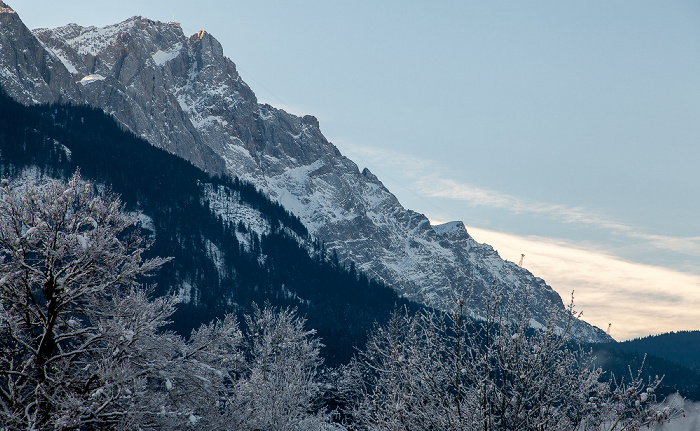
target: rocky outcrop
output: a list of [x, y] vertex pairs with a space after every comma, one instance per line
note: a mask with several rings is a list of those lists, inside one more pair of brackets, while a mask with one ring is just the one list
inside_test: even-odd
[[80, 95], [71, 73], [62, 65], [60, 60], [50, 51], [44, 48], [43, 44], [28, 30], [14, 10], [0, 0], [0, 57], [0, 80], [5, 91], [19, 102], [26, 104], [64, 102], [80, 100]]
[[[98, 107], [111, 114], [126, 127], [155, 145], [168, 150], [211, 172], [229, 172], [253, 183], [302, 219], [313, 236], [325, 242], [328, 250], [335, 250], [341, 261], [352, 261], [360, 269], [392, 286], [405, 297], [444, 309], [451, 306], [453, 294], [469, 287], [480, 291], [501, 285], [509, 295], [522, 295], [527, 288], [534, 292], [533, 306], [536, 322], [546, 318], [546, 303], [554, 303], [563, 318], [566, 312], [558, 294], [542, 280], [514, 264], [501, 259], [491, 246], [475, 242], [460, 221], [432, 227], [425, 216], [405, 208], [367, 168], [362, 171], [322, 135], [317, 118], [310, 116], [301, 118], [267, 105], [259, 103], [215, 38], [203, 30], [187, 38], [177, 23], [165, 23], [134, 17], [121, 23], [103, 28], [68, 25], [60, 28], [35, 30], [37, 46], [44, 46], [54, 54], [44, 54], [43, 58], [56, 58], [50, 68], [61, 67], [75, 81], [65, 83], [72, 100]], [[601, 330], [580, 321], [577, 332], [582, 340], [592, 341], [608, 339]], [[30, 102], [48, 100], [26, 86], [10, 93], [16, 98]], [[22, 81], [23, 73], [17, 72], [17, 80]]]
[[[128, 129], [157, 146], [175, 154], [212, 173], [224, 173], [225, 167], [223, 159], [205, 143], [174, 95], [165, 90], [172, 77], [163, 74], [158, 62], [176, 61], [172, 64], [174, 72], [185, 75], [190, 67], [181, 59], [177, 60], [177, 47], [182, 47], [184, 36], [178, 25], [157, 23], [140, 17], [135, 17], [119, 24], [102, 28], [90, 27], [84, 28], [73, 23], [55, 30], [39, 29], [34, 32], [38, 39], [59, 58], [67, 69], [73, 72], [73, 77], [80, 90], [80, 98], [75, 101], [100, 108], [109, 113]], [[168, 51], [159, 51], [157, 47], [167, 47]]]

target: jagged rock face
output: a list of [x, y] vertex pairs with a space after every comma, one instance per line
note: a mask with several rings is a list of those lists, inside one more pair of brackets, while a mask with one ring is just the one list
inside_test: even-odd
[[71, 75], [55, 56], [46, 51], [42, 46], [41, 42], [35, 38], [22, 22], [14, 10], [0, 0], [0, 57], [0, 80], [5, 91], [18, 101], [25, 104], [60, 102], [79, 99], [78, 90]]
[[[389, 284], [406, 297], [444, 309], [451, 307], [453, 291], [470, 286], [479, 291], [503, 285], [509, 295], [521, 295], [528, 287], [534, 291], [533, 308], [535, 320], [541, 322], [547, 317], [546, 303], [557, 305], [562, 316], [566, 313], [560, 297], [542, 280], [514, 264], [501, 259], [491, 246], [475, 242], [460, 221], [432, 227], [425, 216], [403, 208], [399, 202], [369, 170], [360, 171], [355, 163], [343, 156], [321, 133], [316, 118], [309, 116], [301, 118], [269, 106], [258, 104], [254, 94], [237, 73], [234, 63], [224, 55], [220, 43], [203, 30], [187, 38], [177, 23], [163, 23], [135, 17], [118, 24], [104, 28], [82, 27], [72, 24], [52, 30], [40, 29], [33, 32], [60, 61], [52, 66], [71, 71], [78, 90], [74, 100], [102, 108], [135, 133], [211, 172], [225, 171], [250, 181], [301, 218], [313, 236], [326, 242], [327, 248], [336, 251], [340, 259], [354, 262], [358, 269]], [[581, 322], [578, 326], [579, 338], [588, 341], [608, 340], [601, 330]], [[10, 93], [13, 97], [32, 101], [32, 88]]]
[[[34, 31], [37, 37], [63, 64], [72, 74], [80, 90], [80, 98], [76, 100], [103, 109], [134, 133], [146, 139], [154, 145], [167, 150], [184, 158], [212, 173], [222, 173], [225, 169], [223, 159], [204, 143], [201, 135], [192, 124], [187, 113], [182, 110], [176, 97], [165, 89], [173, 78], [160, 68], [158, 63], [177, 53], [158, 51], [159, 46], [170, 50], [183, 46], [184, 36], [178, 26], [158, 23], [137, 17], [118, 24], [102, 28], [90, 27], [86, 28], [73, 24], [53, 30], [41, 29]], [[173, 69], [178, 75], [187, 73], [188, 67], [183, 58], [173, 63]]]

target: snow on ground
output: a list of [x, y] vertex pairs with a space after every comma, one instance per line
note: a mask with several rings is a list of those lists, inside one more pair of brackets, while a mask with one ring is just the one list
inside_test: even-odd
[[151, 236], [155, 235], [155, 225], [153, 219], [147, 215], [140, 212], [137, 215], [138, 220], [138, 224], [141, 229], [148, 231], [147, 235]]
[[75, 66], [66, 58], [59, 52], [56, 50], [52, 50], [47, 48], [47, 50], [55, 55], [67, 69], [70, 73], [74, 74], [78, 74], [79, 72]]
[[465, 229], [463, 223], [460, 221], [452, 221], [442, 224], [436, 225], [432, 225], [433, 230], [440, 235], [443, 235], [455, 232], [461, 229]]
[[220, 277], [223, 277], [225, 262], [221, 250], [213, 242], [206, 238], [205, 239], [205, 244], [207, 255], [214, 263], [219, 273]]
[[[261, 215], [259, 211], [253, 208], [239, 202], [239, 194], [236, 192], [229, 194], [224, 187], [219, 187], [215, 188], [210, 184], [205, 184], [205, 197], [209, 202], [210, 207], [215, 214], [232, 223], [237, 223], [242, 220], [247, 228], [256, 232], [260, 235], [269, 234], [271, 230], [271, 226]], [[239, 240], [246, 236], [239, 236]], [[243, 242], [247, 244], [247, 238]]]

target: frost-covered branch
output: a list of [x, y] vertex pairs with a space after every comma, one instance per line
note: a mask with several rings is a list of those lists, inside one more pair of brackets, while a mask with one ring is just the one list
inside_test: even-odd
[[[469, 292], [454, 298], [455, 305], [451, 312], [443, 314], [428, 310], [411, 315], [406, 310], [395, 313], [387, 324], [376, 329], [368, 341], [366, 350], [355, 359], [345, 374], [345, 395], [351, 407], [352, 426], [359, 429], [378, 430], [415, 430], [438, 429], [465, 430], [632, 430], [677, 416], [679, 411], [673, 408], [656, 409], [653, 393], [660, 380], [643, 384], [639, 374], [630, 376], [629, 382], [615, 382], [611, 385], [601, 381], [602, 371], [594, 366], [592, 354], [579, 348], [570, 336], [576, 317], [572, 301], [567, 318], [561, 319], [552, 307], [544, 327], [532, 328], [530, 310], [531, 291], [519, 298], [506, 298], [496, 287], [481, 298], [471, 298]], [[480, 319], [473, 318], [466, 305], [475, 299], [482, 305]]]

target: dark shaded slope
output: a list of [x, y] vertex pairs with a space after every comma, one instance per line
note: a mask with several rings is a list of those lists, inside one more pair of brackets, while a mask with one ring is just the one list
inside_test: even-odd
[[622, 342], [616, 344], [617, 349], [625, 352], [646, 353], [663, 358], [683, 366], [700, 371], [700, 331], [680, 331], [644, 337]]
[[[231, 178], [212, 178], [188, 162], [155, 147], [121, 128], [101, 111], [83, 106], [22, 106], [3, 94], [0, 98], [0, 173], [4, 176], [16, 175], [27, 167], [34, 166], [47, 176], [67, 178], [79, 167], [84, 178], [109, 185], [113, 191], [121, 195], [129, 210], [139, 210], [153, 219], [156, 242], [151, 250], [154, 255], [175, 257], [156, 277], [158, 294], [164, 294], [185, 283], [196, 287], [197, 296], [191, 303], [180, 305], [173, 327], [185, 335], [193, 328], [228, 311], [245, 312], [252, 302], [298, 307], [300, 314], [307, 317], [309, 327], [316, 329], [326, 345], [324, 353], [328, 364], [339, 364], [350, 358], [355, 347], [363, 347], [367, 331], [376, 321], [383, 322], [396, 305], [407, 304], [394, 291], [325, 257], [322, 244], [314, 244], [311, 255], [295, 238], [311, 245], [306, 229], [298, 219], [257, 191], [252, 185]], [[212, 212], [204, 197], [203, 187], [206, 183], [224, 187], [246, 205], [258, 209], [273, 228], [272, 234], [260, 236], [246, 229], [246, 221], [226, 222]], [[207, 253], [207, 240], [215, 244], [222, 253], [224, 265], [220, 269]], [[253, 246], [249, 250], [239, 244], [235, 231], [248, 235]]]
[[[665, 396], [677, 392], [693, 401], [700, 401], [700, 374], [697, 369], [692, 369], [657, 355], [650, 351], [644, 360], [645, 352], [627, 350], [629, 346], [625, 346], [625, 343], [606, 343], [589, 345], [597, 359], [595, 364], [601, 367], [606, 373], [605, 379], [609, 378], [611, 374], [618, 378], [622, 377], [629, 381], [630, 368], [635, 375], [642, 366], [642, 377], [653, 380], [655, 376], [664, 376], [661, 384], [656, 391], [657, 395]], [[683, 345], [676, 345], [674, 349], [682, 349]]]
[[673, 332], [616, 343], [607, 343], [592, 346], [601, 366], [619, 375], [628, 375], [627, 364], [631, 364], [633, 370], [639, 367], [645, 354], [647, 358], [644, 370], [645, 374], [652, 376], [657, 375], [665, 375], [660, 389], [661, 393], [665, 394], [677, 391], [682, 395], [694, 401], [700, 400], [700, 331], [682, 331]]

